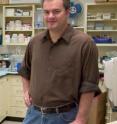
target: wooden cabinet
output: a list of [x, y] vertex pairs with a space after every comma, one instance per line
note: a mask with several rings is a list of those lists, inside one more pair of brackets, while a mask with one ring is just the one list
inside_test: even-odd
[[95, 4], [97, 3], [93, 3], [91, 4], [87, 4], [87, 15], [86, 19], [87, 21], [86, 28], [86, 32], [93, 37], [96, 42], [99, 49], [99, 52], [103, 54], [104, 55], [106, 51], [116, 50], [117, 48], [117, 34], [116, 36], [117, 32], [117, 3], [101, 3]]
[[7, 115], [7, 102], [8, 104], [7, 99], [8, 101], [7, 92], [8, 94], [7, 90], [8, 92], [7, 85], [7, 78], [5, 77], [0, 77], [0, 123]]
[[7, 116], [18, 117], [23, 117], [25, 116], [26, 110], [27, 109], [24, 102], [23, 96], [22, 81], [20, 77], [21, 76], [15, 75], [9, 75], [7, 76], [8, 80], [8, 85], [9, 83], [8, 87], [10, 90], [8, 91], [10, 91], [8, 95], [8, 111]]
[[5, 75], [7, 76], [0, 77], [0, 122], [6, 117], [8, 116], [13, 117], [20, 117], [24, 118], [26, 113], [27, 107], [25, 105], [23, 97], [22, 81], [20, 77], [21, 76], [15, 75]]
[[[103, 3], [101, 4], [88, 4], [87, 7], [87, 33], [88, 33], [92, 36], [107, 36], [112, 38], [113, 47], [115, 45], [117, 46], [117, 35], [116, 37], [117, 29], [117, 3]], [[108, 42], [104, 41], [107, 43], [111, 43], [112, 42]], [[103, 41], [102, 41], [103, 43], [105, 42]], [[116, 41], [116, 44], [113, 43], [115, 43]], [[111, 45], [112, 47], [112, 44]]]

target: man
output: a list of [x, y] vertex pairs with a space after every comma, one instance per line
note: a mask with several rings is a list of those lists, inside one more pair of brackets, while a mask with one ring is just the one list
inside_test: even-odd
[[22, 77], [23, 81], [24, 99], [28, 109], [26, 117], [24, 120], [23, 124], [86, 124], [87, 122], [89, 111], [93, 97], [98, 91], [98, 58], [97, 49], [95, 45], [89, 36], [79, 31], [72, 28], [68, 23], [69, 12], [70, 4], [70, 0], [43, 0], [42, 4], [44, 12], [44, 19], [47, 26], [47, 31], [41, 33], [34, 37], [29, 43], [27, 47], [23, 63], [19, 73]]

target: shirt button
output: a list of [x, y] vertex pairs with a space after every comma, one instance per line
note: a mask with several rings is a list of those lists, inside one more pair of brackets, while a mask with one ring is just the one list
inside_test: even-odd
[[51, 61], [53, 57], [51, 56], [49, 58]]
[[50, 69], [52, 68], [48, 68], [48, 71], [52, 70]]

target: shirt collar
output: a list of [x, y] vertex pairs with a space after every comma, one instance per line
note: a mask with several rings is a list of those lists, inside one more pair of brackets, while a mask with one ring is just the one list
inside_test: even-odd
[[[67, 27], [65, 30], [62, 35], [59, 39], [62, 39], [60, 38], [64, 39], [65, 42], [68, 43], [70, 42], [73, 32], [73, 28], [69, 23]], [[42, 40], [44, 42], [48, 40], [51, 39], [49, 33], [49, 31], [47, 30], [43, 33]]]
[[66, 29], [63, 33], [62, 37], [68, 44], [70, 42], [73, 34], [73, 27], [69, 24]]

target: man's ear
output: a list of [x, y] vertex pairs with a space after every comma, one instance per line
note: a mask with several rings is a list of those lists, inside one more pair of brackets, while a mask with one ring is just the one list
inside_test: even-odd
[[70, 13], [70, 9], [66, 9], [66, 13], [69, 17]]

